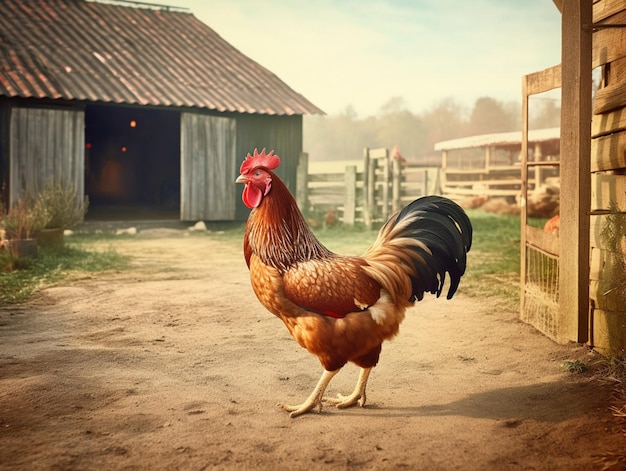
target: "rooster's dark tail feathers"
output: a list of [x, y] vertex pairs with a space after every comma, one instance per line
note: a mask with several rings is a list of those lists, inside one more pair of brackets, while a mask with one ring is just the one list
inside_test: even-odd
[[469, 218], [461, 207], [449, 199], [439, 196], [425, 196], [415, 200], [389, 219], [381, 229], [377, 242], [378, 248], [394, 246], [394, 250], [401, 250], [407, 255], [402, 258], [402, 263], [411, 281], [412, 288], [411, 301], [422, 300], [425, 291], [440, 296], [444, 285], [446, 272], [450, 273], [450, 284], [447, 295], [449, 300], [457, 290], [461, 277], [465, 273], [467, 254], [471, 247], [473, 230]]

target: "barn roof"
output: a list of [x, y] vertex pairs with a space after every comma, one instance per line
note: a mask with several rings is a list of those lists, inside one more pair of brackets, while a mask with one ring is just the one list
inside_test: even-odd
[[[521, 144], [522, 136], [522, 131], [515, 131], [511, 132], [488, 134], [478, 135], [438, 142], [434, 146], [434, 150], [449, 150], [493, 146], [516, 145]], [[527, 133], [529, 142], [539, 142], [560, 139], [560, 127], [531, 130]]]
[[78, 0], [0, 0], [0, 96], [84, 101], [156, 106], [200, 108], [226, 112], [256, 113], [275, 115], [324, 114], [321, 110], [287, 85], [275, 75], [234, 48], [214, 31], [191, 14], [180, 9], [162, 8], [140, 8]]

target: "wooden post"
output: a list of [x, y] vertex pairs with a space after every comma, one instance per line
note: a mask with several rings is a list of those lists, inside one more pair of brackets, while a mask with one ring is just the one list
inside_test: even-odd
[[390, 159], [389, 150], [385, 148], [385, 153], [381, 160], [383, 161], [382, 192], [382, 209], [381, 216], [384, 221], [389, 217], [390, 209], [390, 192], [391, 188], [390, 167]]
[[448, 158], [447, 150], [443, 150], [442, 153], [442, 160], [440, 174], [440, 182], [441, 194], [444, 195], [446, 194], [447, 190], [446, 171], [447, 173], [447, 156]]
[[369, 148], [364, 148], [364, 157], [363, 180], [363, 214], [364, 224], [367, 229], [371, 229], [372, 225], [372, 214], [370, 204], [371, 204], [370, 193], [371, 189], [370, 174], [371, 161], [369, 152]]
[[[442, 192], [441, 173], [442, 173], [440, 168], [435, 168], [431, 170], [433, 170], [435, 174], [433, 180], [432, 187], [433, 189], [432, 194], [436, 194], [440, 195], [444, 192]], [[427, 195], [429, 191], [429, 188], [427, 188]], [[431, 168], [427, 171], [430, 172]]]
[[300, 209], [303, 213], [309, 210], [308, 197], [308, 153], [302, 152], [299, 159], [296, 177], [296, 200]]
[[376, 174], [377, 160], [370, 155], [368, 169], [367, 167], [368, 182], [367, 191], [368, 209], [368, 213], [369, 222], [367, 225], [368, 229], [371, 229], [372, 227], [378, 211], [376, 197]]
[[402, 203], [401, 201], [402, 193], [401, 187], [402, 183], [402, 167], [400, 161], [397, 159], [393, 159], [392, 162], [392, 212], [394, 213], [401, 209]]
[[564, 342], [569, 341], [584, 342], [588, 340], [589, 299], [590, 203], [591, 199], [590, 168], [592, 93], [592, 29], [592, 0], [563, 1], [562, 10], [562, 105], [561, 114], [560, 217], [561, 221], [559, 235], [560, 242], [559, 259], [560, 266], [558, 340]]
[[523, 319], [525, 314], [527, 271], [527, 224], [528, 220], [527, 209], [528, 181], [528, 142], [529, 120], [529, 95], [531, 92], [529, 85], [529, 76], [523, 76], [522, 81], [522, 129], [521, 152], [521, 187], [520, 210], [520, 291], [520, 314]]
[[350, 166], [346, 166], [345, 171], [345, 196], [343, 218], [343, 224], [354, 225], [356, 217], [356, 190], [357, 168], [354, 164]]
[[[542, 182], [542, 167], [538, 164], [535, 168], [535, 184], [534, 188], [536, 189], [540, 187]], [[541, 145], [540, 143], [535, 143], [534, 148], [533, 155], [535, 163], [543, 160], [542, 156]]]

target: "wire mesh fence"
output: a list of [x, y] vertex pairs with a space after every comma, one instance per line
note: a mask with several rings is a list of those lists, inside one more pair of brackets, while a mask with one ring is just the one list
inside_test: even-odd
[[524, 284], [523, 302], [521, 316], [523, 321], [530, 323], [546, 335], [556, 339], [558, 331], [559, 287], [559, 262], [558, 257], [531, 246], [526, 246], [526, 277]]

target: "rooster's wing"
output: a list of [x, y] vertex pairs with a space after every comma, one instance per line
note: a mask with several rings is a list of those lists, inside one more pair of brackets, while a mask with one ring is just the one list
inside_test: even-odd
[[356, 257], [348, 257], [334, 256], [298, 263], [292, 266], [283, 274], [283, 279], [285, 296], [292, 302], [306, 310], [332, 317], [339, 318], [344, 317], [347, 313], [362, 311], [376, 303], [380, 296], [380, 285], [366, 273], [363, 267], [366, 263], [363, 259]]

